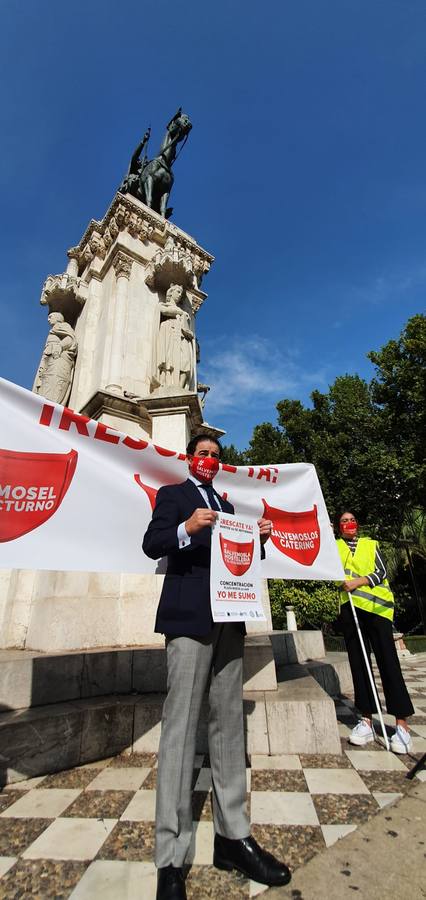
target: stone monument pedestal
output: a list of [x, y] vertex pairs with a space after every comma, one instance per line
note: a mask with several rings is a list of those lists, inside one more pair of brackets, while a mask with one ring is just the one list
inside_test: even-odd
[[[40, 301], [52, 313], [60, 313], [78, 345], [73, 375], [66, 402], [70, 408], [137, 438], [148, 439], [161, 446], [184, 452], [189, 438], [202, 429], [217, 437], [224, 432], [205, 423], [197, 386], [198, 347], [195, 336], [195, 317], [207, 296], [201, 288], [203, 276], [208, 272], [213, 258], [195, 239], [132, 196], [117, 194], [102, 221], [91, 220], [79, 244], [68, 251], [68, 271], [46, 278]], [[68, 571], [1, 571], [0, 576], [0, 646], [52, 652], [108, 647], [128, 647], [163, 643], [162, 635], [153, 634], [155, 615], [162, 583], [162, 576]], [[263, 631], [271, 628], [269, 602], [265, 588], [266, 621]]]

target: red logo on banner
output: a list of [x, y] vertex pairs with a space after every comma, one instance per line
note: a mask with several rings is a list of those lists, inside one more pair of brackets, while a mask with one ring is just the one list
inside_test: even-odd
[[308, 566], [313, 564], [319, 552], [320, 546], [320, 531], [318, 523], [317, 508], [315, 504], [312, 510], [297, 512], [290, 512], [269, 506], [267, 502], [263, 499], [264, 509], [264, 517], [272, 521], [271, 539], [274, 545], [279, 551], [303, 565]]
[[153, 510], [155, 506], [158, 489], [152, 487], [143, 483], [140, 477], [139, 473], [135, 473], [134, 478], [136, 482], [146, 493], [148, 497], [150, 502], [151, 508]]
[[250, 567], [252, 562], [254, 550], [254, 541], [243, 543], [232, 541], [220, 534], [220, 544], [223, 560], [227, 568], [233, 575], [238, 576], [244, 575]]
[[53, 515], [59, 507], [71, 483], [77, 463], [78, 455], [74, 449], [67, 454], [29, 453], [0, 449], [0, 543], [14, 540], [39, 527]]

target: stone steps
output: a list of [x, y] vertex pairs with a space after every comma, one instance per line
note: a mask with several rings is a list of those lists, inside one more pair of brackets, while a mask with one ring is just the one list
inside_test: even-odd
[[[164, 693], [135, 694], [123, 696], [111, 695], [4, 712], [0, 716], [0, 780], [3, 784], [65, 769], [112, 756], [124, 752], [157, 752]], [[301, 667], [288, 667], [285, 681], [281, 680], [276, 691], [244, 692], [244, 709], [248, 754], [318, 753], [341, 753], [340, 744], [333, 701]], [[207, 703], [201, 714], [197, 752], [207, 753]]]
[[[0, 780], [3, 784], [80, 765], [125, 752], [157, 752], [162, 708], [166, 683], [164, 648], [146, 648], [59, 654], [43, 654], [27, 651], [1, 651], [0, 656]], [[288, 641], [286, 633], [275, 633], [274, 649], [280, 661], [276, 674], [269, 637], [253, 635], [246, 638], [244, 708], [248, 753], [253, 754], [317, 753], [341, 753], [334, 703], [328, 693], [341, 686], [342, 661], [317, 658], [302, 662], [282, 663], [290, 657], [283, 647], [290, 647], [293, 660], [295, 645], [300, 660], [306, 656], [306, 639], [302, 636]], [[201, 714], [197, 751], [207, 752], [207, 702]], [[317, 656], [321, 649], [317, 641]]]
[[[108, 649], [50, 654], [24, 650], [0, 650], [0, 711], [16, 710], [73, 700], [79, 700], [112, 694], [126, 695], [134, 692], [143, 693], [166, 692], [166, 659], [164, 647], [147, 646], [133, 649]], [[251, 635], [246, 637], [244, 663], [244, 686], [246, 690], [275, 690], [277, 685], [274, 661], [270, 640], [267, 635]]]

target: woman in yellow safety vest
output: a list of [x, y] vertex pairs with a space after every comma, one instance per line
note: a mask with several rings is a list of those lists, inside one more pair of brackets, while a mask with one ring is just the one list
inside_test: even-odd
[[349, 600], [350, 591], [368, 654], [373, 650], [379, 670], [386, 702], [387, 712], [396, 717], [396, 730], [391, 739], [390, 746], [395, 753], [408, 753], [413, 747], [406, 720], [414, 711], [402, 674], [393, 636], [394, 599], [387, 580], [385, 567], [377, 542], [367, 537], [358, 537], [358, 525], [354, 513], [345, 511], [338, 518], [339, 537], [336, 541], [345, 574], [345, 580], [340, 586], [341, 607], [339, 622], [345, 639], [354, 686], [356, 706], [362, 717], [350, 734], [349, 742], [356, 745], [364, 745], [374, 740], [372, 714], [377, 711]]

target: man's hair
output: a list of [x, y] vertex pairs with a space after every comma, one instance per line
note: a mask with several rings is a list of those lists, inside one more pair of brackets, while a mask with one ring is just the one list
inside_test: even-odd
[[196, 448], [199, 442], [207, 440], [211, 441], [217, 445], [219, 452], [219, 456], [223, 455], [222, 454], [222, 447], [218, 439], [210, 434], [206, 432], [201, 432], [190, 439], [186, 449], [187, 456], [194, 456]]

